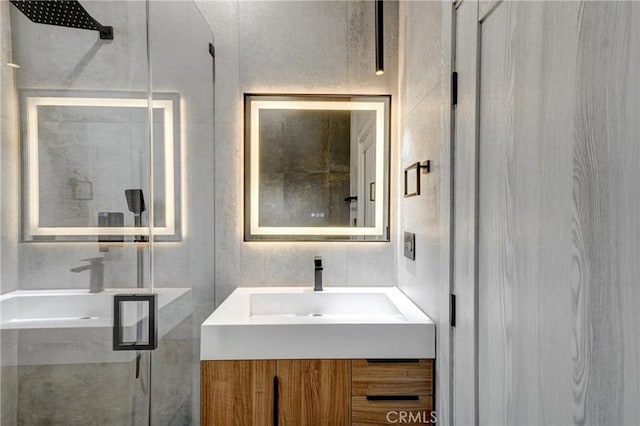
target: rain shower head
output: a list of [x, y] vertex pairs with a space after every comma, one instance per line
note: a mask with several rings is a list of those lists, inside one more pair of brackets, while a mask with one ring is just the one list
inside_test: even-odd
[[136, 215], [139, 215], [146, 210], [146, 208], [143, 195], [143, 191], [140, 189], [125, 189], [125, 194], [129, 210]]
[[46, 24], [74, 28], [99, 31], [100, 39], [113, 39], [113, 28], [110, 26], [104, 26], [97, 22], [84, 8], [78, 1], [70, 0], [11, 0], [11, 3], [19, 9], [27, 18], [36, 23]]

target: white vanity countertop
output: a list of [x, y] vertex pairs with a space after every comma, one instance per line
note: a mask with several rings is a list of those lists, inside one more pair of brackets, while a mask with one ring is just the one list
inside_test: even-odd
[[252, 287], [236, 289], [201, 326], [201, 360], [250, 359], [355, 358], [435, 358], [435, 323], [396, 287], [325, 287], [324, 292], [315, 292], [309, 287]]

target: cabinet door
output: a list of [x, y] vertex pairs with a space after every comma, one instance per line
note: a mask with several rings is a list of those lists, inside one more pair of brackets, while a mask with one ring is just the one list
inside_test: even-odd
[[351, 375], [351, 360], [313, 360], [279, 360], [277, 364], [278, 388], [278, 410], [279, 426], [345, 426], [350, 425]]
[[273, 422], [273, 382], [276, 362], [272, 360], [238, 361], [201, 361], [201, 426], [234, 426], [271, 426]]

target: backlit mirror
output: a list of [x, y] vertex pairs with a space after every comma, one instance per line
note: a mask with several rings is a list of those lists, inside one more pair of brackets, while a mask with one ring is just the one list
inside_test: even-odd
[[390, 96], [255, 95], [245, 94], [245, 240], [292, 240], [389, 241], [389, 166]]
[[[161, 241], [174, 241], [181, 239], [180, 212], [180, 107], [178, 94], [154, 94], [152, 104], [153, 131], [149, 134], [147, 123], [150, 119], [149, 102], [144, 93], [63, 91], [49, 90], [23, 90], [21, 94], [23, 157], [23, 241], [127, 241], [137, 236], [150, 234], [147, 221], [152, 196], [154, 209], [154, 239]], [[137, 222], [125, 191], [140, 188], [147, 206], [142, 221]], [[153, 157], [153, 192], [149, 184], [149, 169], [140, 167], [143, 158]]]

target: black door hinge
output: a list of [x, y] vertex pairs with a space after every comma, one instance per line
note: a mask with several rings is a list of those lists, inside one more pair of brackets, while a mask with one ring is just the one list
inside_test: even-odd
[[450, 324], [451, 328], [456, 326], [456, 295], [454, 294], [450, 294]]
[[453, 106], [457, 105], [458, 91], [458, 77], [457, 72], [454, 71], [452, 74], [451, 87], [452, 92], [451, 94], [452, 106]]

